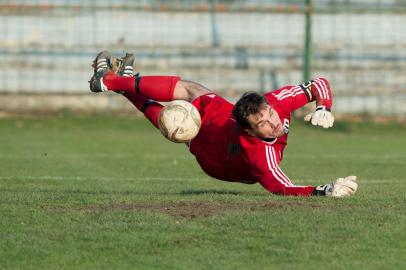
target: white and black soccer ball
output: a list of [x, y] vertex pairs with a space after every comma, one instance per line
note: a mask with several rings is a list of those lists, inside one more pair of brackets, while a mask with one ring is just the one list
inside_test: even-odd
[[158, 125], [161, 132], [166, 138], [173, 142], [180, 143], [188, 142], [192, 139], [198, 134], [201, 124], [201, 118], [199, 113], [197, 109], [190, 103], [186, 101], [180, 100], [175, 100], [165, 105], [161, 111], [158, 118]]

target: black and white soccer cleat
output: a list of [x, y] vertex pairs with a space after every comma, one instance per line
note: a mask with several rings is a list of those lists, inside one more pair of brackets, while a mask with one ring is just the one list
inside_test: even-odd
[[104, 83], [103, 82], [103, 78], [104, 74], [112, 69], [112, 64], [113, 58], [110, 52], [109, 52], [105, 50], [98, 53], [98, 54], [94, 60], [92, 66], [94, 69], [94, 73], [89, 82], [90, 90], [93, 92], [101, 92], [108, 91], [108, 89]]
[[[126, 53], [126, 54], [124, 57], [120, 58], [117, 59], [117, 64], [118, 68], [116, 73], [121, 76], [128, 77], [140, 76], [139, 75], [139, 73], [135, 74], [134, 73], [134, 67], [135, 55], [130, 53]], [[119, 94], [124, 94], [124, 91], [114, 91]]]
[[125, 53], [127, 54], [123, 57], [118, 59], [118, 69], [117, 74], [121, 76], [131, 77], [135, 76], [134, 71], [134, 67], [135, 55], [130, 53]]

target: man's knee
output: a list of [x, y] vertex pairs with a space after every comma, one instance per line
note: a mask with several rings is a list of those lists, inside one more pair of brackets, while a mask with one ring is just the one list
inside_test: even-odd
[[185, 80], [181, 80], [179, 81], [178, 81], [175, 87], [174, 94], [174, 99], [180, 99], [188, 101], [192, 101], [198, 97], [207, 93], [210, 92], [207, 88], [200, 84], [195, 82]]

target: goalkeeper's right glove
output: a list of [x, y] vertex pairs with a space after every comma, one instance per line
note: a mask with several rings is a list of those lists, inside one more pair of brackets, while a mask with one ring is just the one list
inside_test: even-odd
[[323, 185], [316, 187], [313, 193], [313, 195], [321, 195], [333, 197], [343, 197], [353, 195], [357, 191], [358, 185], [356, 181], [357, 177], [355, 176], [350, 176], [343, 178], [339, 178], [334, 182], [329, 184]]

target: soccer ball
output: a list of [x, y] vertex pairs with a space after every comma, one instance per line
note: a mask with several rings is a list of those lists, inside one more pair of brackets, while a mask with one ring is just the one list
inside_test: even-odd
[[158, 120], [158, 125], [161, 132], [166, 138], [173, 142], [179, 143], [183, 143], [189, 141], [195, 137], [198, 133], [201, 125], [201, 118], [199, 113], [197, 109], [190, 103], [186, 101], [180, 100], [176, 100], [171, 102], [170, 102], [163, 107], [159, 115]]

